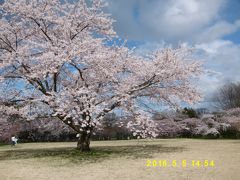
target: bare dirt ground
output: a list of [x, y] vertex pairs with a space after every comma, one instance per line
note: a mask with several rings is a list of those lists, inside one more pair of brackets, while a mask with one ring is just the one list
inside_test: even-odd
[[92, 151], [89, 153], [81, 153], [75, 150], [76, 143], [37, 143], [19, 144], [15, 147], [11, 147], [10, 145], [0, 146], [0, 179], [3, 180], [89, 180], [168, 180], [240, 180], [240, 140], [208, 140], [186, 139], [159, 139], [157, 140], [145, 140], [111, 141], [91, 142]]

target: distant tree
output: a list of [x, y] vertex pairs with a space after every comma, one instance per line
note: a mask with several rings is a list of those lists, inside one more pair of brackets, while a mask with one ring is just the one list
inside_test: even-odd
[[[117, 108], [121, 108], [135, 116], [136, 122], [129, 122], [128, 127], [136, 134], [144, 136], [156, 134], [152, 132], [146, 133], [146, 131], [154, 131], [154, 123], [142, 113], [136, 103], [136, 99], [143, 97], [151, 101], [160, 101], [176, 106], [176, 100], [182, 100], [186, 102], [194, 102], [200, 99], [199, 94], [192, 84], [193, 79], [199, 76], [201, 72], [201, 66], [199, 62], [192, 59], [190, 55], [191, 51], [183, 47], [174, 49], [169, 48], [156, 51], [147, 57], [139, 57], [126, 47], [122, 45], [108, 46], [106, 42], [112, 41], [117, 37], [112, 25], [113, 21], [103, 10], [104, 4], [99, 0], [92, 0], [90, 4], [84, 0], [76, 1], [54, 0], [50, 1], [42, 0], [6, 0], [0, 6], [1, 15], [0, 24], [0, 78], [4, 83], [11, 79], [15, 80], [16, 91], [6, 96], [4, 100], [27, 104], [32, 103], [41, 104], [46, 107], [50, 116], [56, 117], [74, 130], [79, 136], [77, 147], [80, 151], [90, 151], [90, 138], [93, 132], [101, 123], [104, 116]], [[28, 109], [19, 108], [16, 112], [23, 115], [29, 116]], [[15, 110], [9, 109], [9, 113]]]
[[214, 98], [215, 106], [224, 110], [235, 108], [236, 108], [240, 107], [240, 83], [230, 83], [225, 85], [221, 87], [220, 87], [216, 93]]
[[187, 108], [185, 107], [182, 112], [182, 113], [186, 115], [190, 118], [197, 118], [198, 117], [197, 113], [194, 109], [190, 108]]
[[116, 136], [116, 123], [119, 118], [117, 117], [115, 113], [110, 113], [108, 114], [103, 118], [102, 123], [102, 129], [104, 138], [109, 140], [111, 137]]

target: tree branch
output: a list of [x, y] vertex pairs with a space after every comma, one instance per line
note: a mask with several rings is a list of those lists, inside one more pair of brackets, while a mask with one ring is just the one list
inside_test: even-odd
[[132, 88], [132, 90], [128, 91], [127, 94], [131, 94], [135, 92], [136, 91], [138, 91], [146, 88], [153, 84], [153, 81], [156, 76], [155, 73], [152, 77], [143, 83]]
[[88, 27], [89, 27], [89, 24], [86, 25], [79, 31], [71, 37], [71, 41], [72, 40], [81, 32]]
[[49, 35], [47, 34], [47, 30], [45, 29], [44, 31], [43, 28], [42, 29], [41, 24], [35, 19], [31, 17], [29, 18], [32, 19], [37, 25], [40, 29], [41, 31], [49, 41], [53, 44], [53, 42]]

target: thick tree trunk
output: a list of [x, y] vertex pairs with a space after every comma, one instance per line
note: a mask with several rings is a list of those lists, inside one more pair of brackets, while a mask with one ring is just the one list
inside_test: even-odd
[[81, 151], [82, 152], [86, 152], [90, 151], [90, 139], [91, 133], [87, 134], [88, 133], [82, 133], [79, 138], [78, 141], [77, 145], [77, 149]]

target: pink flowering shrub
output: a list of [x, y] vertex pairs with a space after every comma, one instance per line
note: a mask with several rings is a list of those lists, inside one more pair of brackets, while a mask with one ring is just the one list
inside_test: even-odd
[[172, 119], [164, 119], [162, 120], [157, 122], [158, 128], [159, 128], [159, 132], [158, 132], [160, 137], [175, 137], [180, 135], [181, 130], [181, 126], [176, 122]]

